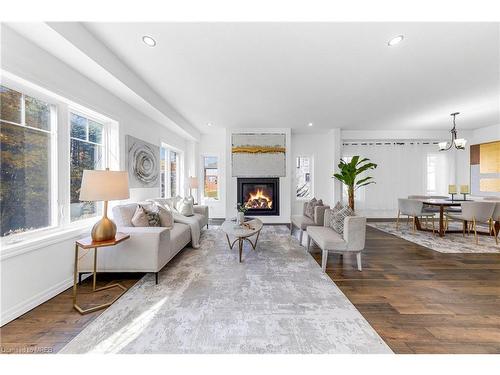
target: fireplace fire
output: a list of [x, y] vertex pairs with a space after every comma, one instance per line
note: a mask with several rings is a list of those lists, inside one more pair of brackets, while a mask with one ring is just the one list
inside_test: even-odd
[[269, 215], [279, 215], [279, 178], [238, 178], [238, 203], [240, 203], [248, 209], [246, 215], [252, 216]]
[[272, 209], [272, 205], [273, 203], [271, 198], [267, 196], [265, 192], [261, 189], [256, 189], [258, 190], [254, 193], [250, 192], [248, 200], [244, 202], [244, 206], [249, 209]]

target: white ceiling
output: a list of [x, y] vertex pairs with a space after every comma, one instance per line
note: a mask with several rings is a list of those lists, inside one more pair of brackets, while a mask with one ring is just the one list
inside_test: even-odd
[[[500, 29], [498, 23], [84, 23], [85, 27], [100, 40], [180, 114], [204, 133], [212, 130], [206, 125], [209, 121], [216, 127], [292, 127], [294, 132], [313, 131], [337, 127], [345, 129], [433, 129], [450, 129], [449, 113], [457, 111], [462, 113], [457, 119], [457, 129], [472, 129], [500, 123]], [[404, 42], [389, 48], [386, 41], [397, 34], [405, 34]], [[158, 42], [155, 48], [146, 47], [141, 41], [142, 35], [151, 35]], [[310, 122], [315, 123], [311, 129], [305, 125]]]

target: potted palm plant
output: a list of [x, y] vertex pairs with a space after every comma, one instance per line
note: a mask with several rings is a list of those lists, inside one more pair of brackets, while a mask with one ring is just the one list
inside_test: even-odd
[[357, 189], [363, 186], [375, 183], [372, 176], [371, 178], [370, 176], [358, 179], [358, 176], [362, 173], [369, 170], [377, 168], [377, 164], [371, 163], [368, 158], [364, 158], [360, 159], [360, 156], [353, 156], [349, 163], [342, 159], [338, 165], [340, 173], [336, 173], [332, 176], [347, 186], [348, 192], [348, 200], [350, 208], [354, 211], [354, 194]]

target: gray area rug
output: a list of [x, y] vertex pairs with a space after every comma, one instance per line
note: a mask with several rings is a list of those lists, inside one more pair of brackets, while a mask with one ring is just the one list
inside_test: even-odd
[[147, 275], [63, 348], [62, 353], [393, 353], [390, 349], [328, 276], [322, 273], [320, 267], [284, 226], [264, 226], [255, 252], [246, 243], [242, 263], [238, 262], [237, 249], [229, 250], [225, 236], [217, 226], [203, 232], [199, 249], [186, 248], [161, 271], [159, 285], [155, 285], [153, 275]]
[[[394, 222], [370, 222], [368, 225], [375, 228], [436, 251], [443, 253], [500, 253], [500, 245], [497, 245], [493, 236], [479, 235], [479, 244], [476, 245], [473, 234], [467, 235], [464, 238], [462, 233], [446, 233], [444, 237], [440, 237], [437, 233], [433, 236], [432, 232], [417, 231], [413, 232], [411, 225], [406, 225], [404, 220], [397, 231]], [[450, 223], [450, 229], [459, 230], [462, 228], [458, 223]], [[487, 231], [487, 227], [481, 227], [481, 231]]]

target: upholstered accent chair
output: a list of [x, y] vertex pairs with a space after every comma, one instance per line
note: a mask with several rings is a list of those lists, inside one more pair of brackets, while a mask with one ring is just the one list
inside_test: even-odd
[[447, 230], [449, 220], [457, 220], [463, 222], [463, 234], [465, 237], [466, 225], [468, 223], [472, 223], [472, 228], [476, 244], [478, 244], [477, 228], [476, 223], [488, 223], [490, 232], [493, 233], [498, 245], [498, 241], [493, 224], [493, 219], [496, 209], [497, 203], [493, 201], [489, 202], [487, 201], [461, 202], [462, 210], [461, 214], [456, 214], [446, 213], [446, 220], [445, 227]]
[[[291, 219], [290, 232], [292, 235], [294, 226], [300, 229], [299, 241], [302, 245], [304, 231], [306, 231], [308, 227], [313, 226], [322, 226], [324, 222], [324, 216], [325, 210], [331, 207], [324, 205], [322, 206], [316, 206], [314, 209], [314, 216], [313, 214], [314, 220], [304, 214], [300, 215], [292, 215]], [[304, 202], [303, 208], [303, 212], [305, 213], [308, 202]]]
[[359, 271], [362, 271], [361, 253], [364, 249], [365, 245], [366, 231], [366, 218], [358, 216], [349, 216], [344, 218], [344, 230], [343, 234], [339, 234], [328, 225], [330, 221], [330, 215], [333, 215], [333, 209], [325, 209], [324, 222], [323, 226], [309, 226], [307, 230], [308, 234], [307, 245], [307, 250], [309, 253], [312, 242], [316, 243], [322, 251], [322, 271], [326, 272], [327, 261], [329, 252], [345, 254], [355, 254], [357, 259], [357, 267]]
[[405, 215], [413, 219], [412, 226], [414, 232], [416, 228], [416, 218], [424, 218], [427, 225], [427, 219], [431, 219], [433, 234], [435, 229], [434, 223], [434, 219], [435, 213], [424, 210], [424, 205], [422, 201], [416, 199], [412, 199], [398, 198], [398, 213], [396, 223], [396, 229], [399, 230], [399, 221], [401, 215]]

